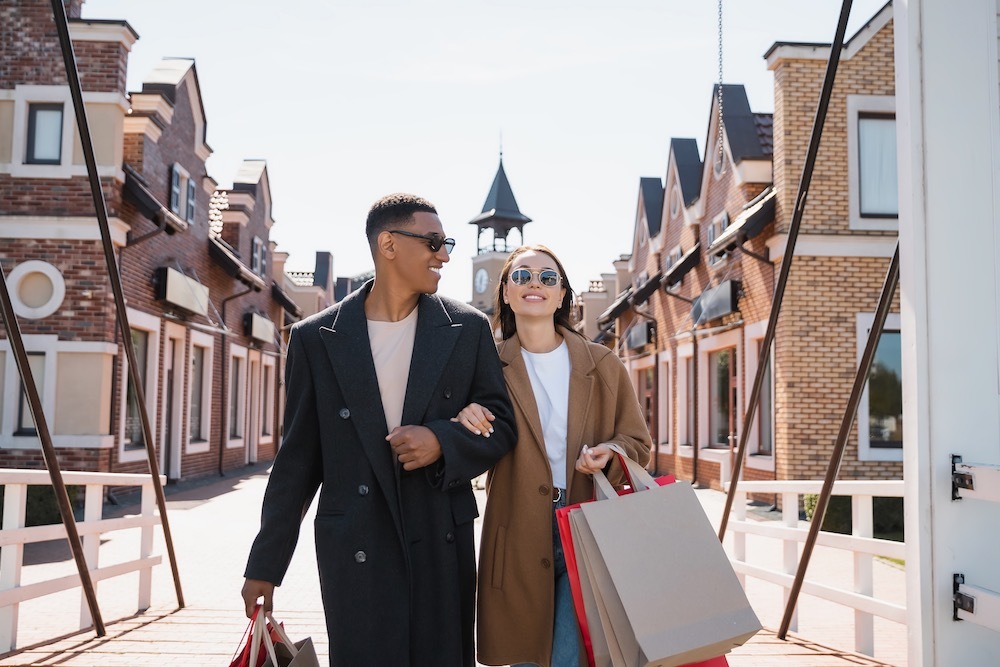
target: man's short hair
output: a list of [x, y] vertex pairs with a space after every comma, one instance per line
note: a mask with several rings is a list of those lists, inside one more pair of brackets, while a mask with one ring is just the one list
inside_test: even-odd
[[366, 225], [366, 235], [370, 244], [374, 244], [375, 240], [382, 231], [403, 225], [412, 224], [412, 216], [417, 212], [425, 212], [437, 214], [436, 209], [431, 202], [419, 196], [403, 193], [394, 193], [381, 198], [373, 204], [368, 213]]

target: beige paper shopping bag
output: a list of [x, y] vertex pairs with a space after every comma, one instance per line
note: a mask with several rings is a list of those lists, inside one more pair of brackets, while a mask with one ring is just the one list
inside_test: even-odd
[[[689, 484], [677, 483], [581, 505], [574, 529], [574, 545], [586, 561], [598, 609], [604, 608], [611, 633], [604, 632], [604, 638], [614, 637], [622, 654], [621, 665], [631, 667], [675, 667], [719, 656], [744, 643], [761, 628], [724, 550]], [[594, 481], [610, 488], [600, 474]]]

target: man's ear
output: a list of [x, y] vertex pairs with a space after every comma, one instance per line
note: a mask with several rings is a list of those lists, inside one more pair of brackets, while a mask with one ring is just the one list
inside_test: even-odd
[[395, 240], [394, 236], [388, 231], [384, 231], [378, 234], [376, 241], [376, 249], [379, 254], [388, 259], [392, 259], [396, 256]]

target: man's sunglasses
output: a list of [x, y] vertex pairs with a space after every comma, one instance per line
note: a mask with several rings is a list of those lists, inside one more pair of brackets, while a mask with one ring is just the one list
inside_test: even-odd
[[511, 272], [509, 276], [510, 280], [515, 284], [521, 286], [528, 285], [531, 281], [533, 274], [537, 274], [540, 284], [546, 287], [554, 287], [558, 285], [560, 281], [560, 275], [555, 271], [550, 269], [538, 270], [533, 271], [525, 268], [520, 268]]
[[443, 245], [445, 247], [447, 254], [451, 254], [455, 246], [456, 241], [452, 238], [443, 238], [439, 235], [434, 233], [425, 235], [418, 234], [402, 230], [388, 230], [390, 233], [399, 234], [413, 238], [425, 240], [432, 253], [437, 253]]

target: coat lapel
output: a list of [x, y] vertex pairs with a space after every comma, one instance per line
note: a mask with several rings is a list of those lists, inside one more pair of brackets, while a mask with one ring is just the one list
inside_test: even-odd
[[[567, 486], [571, 488], [574, 477], [576, 461], [583, 444], [592, 445], [599, 443], [582, 443], [584, 425], [588, 422], [589, 412], [595, 379], [593, 373], [596, 365], [585, 340], [574, 333], [562, 329], [561, 332], [567, 344], [571, 367], [568, 411], [566, 472]], [[567, 488], [567, 495], [571, 497], [572, 489]]]
[[512, 337], [502, 342], [499, 347], [499, 356], [504, 367], [503, 371], [508, 387], [508, 391], [511, 399], [525, 417], [533, 440], [546, 461], [547, 453], [545, 449], [543, 432], [530, 378], [521, 351], [521, 345], [516, 332]]
[[409, 373], [402, 414], [402, 424], [420, 424], [424, 422], [427, 408], [435, 388], [458, 340], [462, 329], [462, 324], [453, 322], [437, 296], [423, 294], [418, 303], [418, 316]]
[[[394, 458], [389, 445], [385, 440], [387, 428], [370, 345], [364, 308], [364, 302], [371, 287], [369, 283], [343, 300], [332, 325], [320, 329], [321, 336], [363, 450], [370, 461], [373, 471], [386, 498], [398, 532], [402, 541], [402, 526]], [[341, 443], [323, 442], [324, 447], [340, 447]]]

